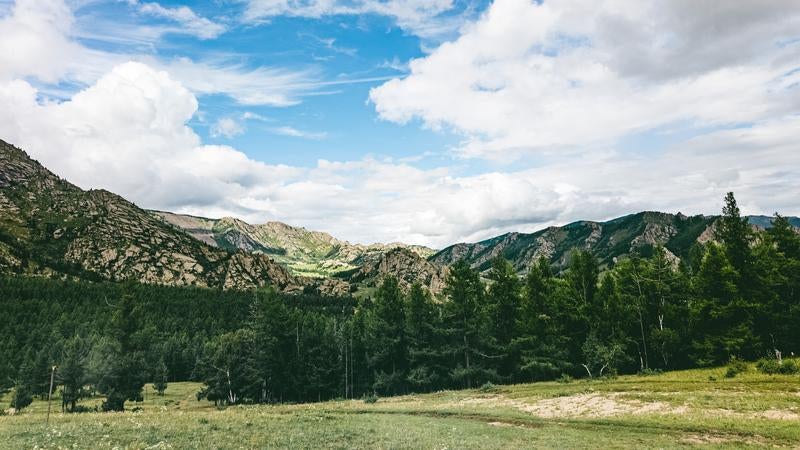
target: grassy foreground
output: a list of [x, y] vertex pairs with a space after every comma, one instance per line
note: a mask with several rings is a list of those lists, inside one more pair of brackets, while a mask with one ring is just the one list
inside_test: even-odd
[[611, 380], [537, 383], [381, 399], [373, 404], [355, 400], [299, 405], [261, 406], [239, 406], [217, 411], [212, 404], [195, 400], [198, 383], [172, 383], [163, 398], [148, 393], [146, 402], [128, 404], [138, 411], [121, 413], [60, 414], [60, 402], [55, 401], [49, 427], [45, 427], [46, 402], [38, 401], [19, 415], [0, 417], [0, 448], [115, 448], [150, 449], [173, 448], [436, 448], [583, 448], [587, 447], [664, 448], [700, 445], [711, 447], [800, 447], [800, 380], [798, 376], [758, 374], [752, 369], [732, 379], [724, 378], [724, 369], [694, 370], [651, 376], [624, 376]]

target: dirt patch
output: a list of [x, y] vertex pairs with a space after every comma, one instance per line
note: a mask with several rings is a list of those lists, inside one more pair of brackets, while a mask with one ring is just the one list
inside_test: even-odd
[[728, 443], [733, 440], [729, 438], [724, 436], [719, 435], [707, 434], [692, 434], [684, 437], [679, 441], [686, 444], [696, 445], [709, 444], [721, 444]]
[[605, 417], [623, 415], [665, 414], [685, 412], [685, 408], [675, 408], [665, 402], [644, 402], [637, 400], [621, 400], [619, 394], [605, 394], [589, 393], [541, 400], [531, 404], [520, 402], [515, 402], [515, 406], [519, 409], [544, 418], [575, 417], [587, 416], [592, 417]]
[[464, 399], [458, 402], [459, 406], [509, 407], [544, 418], [601, 417], [624, 415], [659, 414], [681, 414], [688, 410], [684, 407], [674, 407], [665, 402], [644, 402], [637, 400], [623, 400], [620, 394], [614, 393], [609, 394], [587, 393], [560, 397], [544, 399], [533, 402], [526, 402], [505, 397], [501, 395], [475, 397]]
[[626, 398], [620, 393], [596, 393], [592, 392], [530, 401], [511, 399], [503, 395], [486, 395], [462, 399], [456, 404], [460, 407], [478, 406], [483, 407], [504, 407], [511, 408], [543, 418], [576, 418], [581, 417], [598, 418], [628, 415], [681, 415], [690, 412], [711, 417], [759, 418], [773, 420], [800, 421], [800, 411], [771, 409], [765, 411], [747, 412], [718, 408], [691, 408], [687, 406], [677, 406], [661, 401], [648, 401]]
[[488, 422], [487, 425], [497, 427], [511, 427], [514, 425], [513, 424], [505, 422], [501, 422], [495, 421], [493, 422]]
[[775, 420], [789, 420], [800, 421], [800, 416], [797, 412], [786, 410], [782, 410], [770, 409], [757, 414], [755, 416]]

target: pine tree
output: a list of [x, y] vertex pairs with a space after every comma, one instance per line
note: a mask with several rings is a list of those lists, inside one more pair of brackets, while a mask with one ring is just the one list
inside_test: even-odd
[[695, 333], [693, 341], [694, 358], [700, 366], [726, 363], [731, 356], [746, 358], [755, 356], [753, 348], [757, 340], [753, 334], [751, 305], [743, 299], [737, 287], [738, 273], [729, 260], [724, 248], [717, 244], [707, 245], [707, 251], [695, 280], [696, 299], [692, 306], [692, 323]]
[[443, 341], [443, 336], [438, 309], [431, 296], [430, 292], [418, 283], [414, 283], [409, 290], [406, 306], [406, 334], [409, 345], [409, 372], [407, 379], [413, 390], [429, 391], [433, 389], [444, 387], [448, 369], [440, 348]]
[[87, 384], [86, 359], [89, 353], [89, 348], [85, 340], [79, 336], [75, 336], [65, 342], [56, 374], [58, 383], [61, 387], [62, 407], [62, 411], [67, 412], [74, 412], [78, 401], [88, 396], [85, 386]]
[[456, 262], [451, 268], [448, 275], [444, 292], [447, 300], [444, 306], [444, 323], [448, 325], [448, 332], [450, 336], [450, 353], [457, 362], [451, 373], [452, 378], [463, 386], [470, 388], [473, 384], [488, 381], [497, 377], [486, 366], [486, 360], [492, 356], [483, 352], [488, 337], [487, 322], [484, 306], [484, 286], [477, 272], [472, 269], [464, 260]]
[[488, 277], [492, 282], [488, 290], [487, 300], [488, 312], [491, 322], [491, 332], [493, 340], [494, 352], [501, 356], [494, 362], [499, 376], [509, 381], [517, 362], [517, 356], [511, 344], [515, 336], [515, 327], [519, 309], [521, 285], [518, 277], [512, 265], [501, 256], [494, 260]]
[[753, 265], [751, 246], [753, 235], [748, 219], [742, 216], [733, 193], [729, 191], [725, 198], [725, 204], [715, 232], [715, 237], [722, 243], [728, 260], [736, 272], [737, 276], [736, 284], [740, 292], [745, 295], [756, 292], [758, 288], [753, 270]]
[[138, 345], [136, 333], [139, 329], [139, 325], [135, 309], [135, 299], [130, 295], [123, 295], [114, 307], [111, 322], [111, 335], [117, 347], [117, 357], [111, 360], [111, 364], [99, 387], [100, 392], [106, 395], [106, 399], [102, 405], [104, 411], [123, 411], [125, 401], [142, 401], [142, 392], [147, 376], [143, 352]]
[[157, 395], [163, 396], [168, 386], [168, 374], [166, 364], [162, 359], [157, 365], [154, 372], [154, 376], [153, 389], [159, 394]]
[[517, 368], [517, 379], [524, 381], [532, 381], [554, 379], [563, 374], [571, 371], [571, 366], [566, 334], [563, 329], [562, 307], [558, 303], [554, 286], [555, 282], [549, 263], [543, 256], [530, 269], [526, 276], [519, 312], [515, 326], [516, 331], [513, 345], [521, 357]]
[[396, 278], [390, 276], [385, 279], [377, 291], [372, 308], [371, 320], [369, 329], [372, 341], [370, 364], [376, 376], [374, 389], [383, 393], [392, 394], [404, 392], [408, 366], [408, 345], [405, 329], [406, 323], [403, 296]]

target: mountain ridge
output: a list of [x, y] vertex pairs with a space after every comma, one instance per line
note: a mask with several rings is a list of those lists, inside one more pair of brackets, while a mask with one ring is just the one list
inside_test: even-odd
[[[605, 267], [634, 252], [646, 254], [655, 246], [663, 246], [674, 260], [687, 257], [693, 245], [713, 239], [713, 226], [719, 216], [674, 214], [655, 211], [643, 211], [602, 222], [582, 220], [529, 233], [511, 232], [473, 243], [456, 243], [437, 252], [426, 247], [402, 244], [352, 244], [324, 233], [273, 221], [254, 226], [232, 216], [218, 219], [159, 211], [146, 211], [116, 194], [100, 189], [85, 191], [54, 174], [19, 149], [0, 140], [0, 271], [64, 277], [68, 276], [116, 281], [127, 280], [180, 286], [193, 285], [227, 289], [246, 289], [269, 285], [287, 293], [310, 290], [333, 295], [345, 295], [362, 290], [368, 292], [389, 275], [397, 276], [405, 288], [415, 281], [424, 282], [433, 293], [442, 292], [448, 266], [461, 259], [484, 273], [497, 255], [508, 259], [520, 274], [540, 257], [546, 257], [557, 270], [565, 268], [572, 250], [580, 247], [591, 251]], [[754, 227], [769, 227], [770, 216], [747, 216]], [[800, 218], [788, 218], [795, 227], [800, 227]]]
[[[449, 265], [463, 258], [474, 268], [484, 272], [490, 268], [491, 260], [498, 256], [508, 259], [519, 273], [523, 273], [540, 257], [546, 257], [557, 269], [566, 267], [572, 250], [581, 248], [588, 250], [596, 256], [603, 265], [611, 265], [619, 258], [635, 252], [647, 254], [655, 245], [664, 247], [670, 257], [676, 260], [689, 256], [689, 252], [695, 243], [703, 243], [713, 239], [713, 226], [720, 216], [714, 215], [701, 215], [687, 216], [681, 213], [667, 213], [656, 211], [641, 211], [605, 221], [578, 220], [562, 226], [552, 226], [530, 233], [510, 232], [473, 243], [457, 243], [446, 247], [429, 258], [432, 262], [442, 265]], [[754, 228], [769, 228], [772, 217], [760, 215], [746, 216]], [[800, 229], [800, 218], [789, 216], [790, 224]]]
[[268, 256], [214, 248], [170, 227], [119, 195], [103, 190], [83, 190], [52, 173], [22, 150], [0, 140], [0, 269], [9, 272], [28, 274], [116, 281], [131, 280], [147, 283], [180, 286], [197, 286], [226, 289], [246, 289], [270, 285], [283, 292], [301, 292], [309, 288], [333, 294], [345, 294], [348, 287], [338, 280], [312, 280], [294, 276]]
[[299, 227], [276, 221], [269, 221], [262, 224], [250, 224], [240, 219], [232, 217], [225, 217], [214, 219], [191, 215], [152, 210], [150, 212], [170, 224], [211, 245], [228, 249], [239, 249], [267, 254], [297, 275], [314, 276], [331, 276], [356, 269], [368, 263], [375, 262], [385, 253], [398, 248], [405, 248], [425, 259], [437, 251], [426, 247], [395, 242], [389, 243], [355, 244], [337, 238], [325, 232], [309, 230], [304, 227]]

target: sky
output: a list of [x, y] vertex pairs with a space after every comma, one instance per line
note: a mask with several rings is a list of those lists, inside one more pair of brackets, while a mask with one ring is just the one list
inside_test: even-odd
[[472, 242], [510, 231], [528, 232], [577, 220], [604, 220], [644, 210], [691, 214], [718, 214], [725, 193], [734, 190], [744, 213], [800, 215], [800, 8], [799, 0], [542, 0], [161, 0], [0, 0], [0, 138], [20, 147], [57, 174], [86, 189], [103, 187], [143, 207], [211, 217], [235, 216], [254, 224], [277, 220], [362, 243], [398, 241], [440, 248], [456, 242]]

